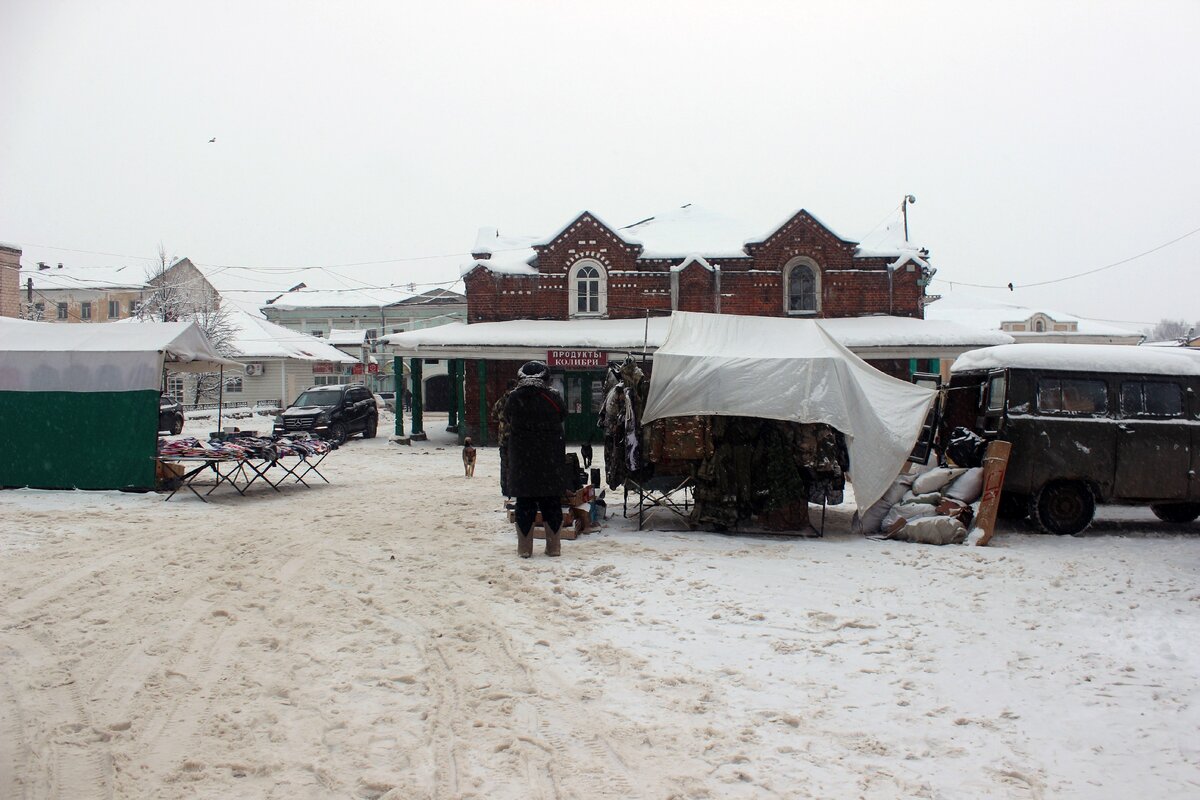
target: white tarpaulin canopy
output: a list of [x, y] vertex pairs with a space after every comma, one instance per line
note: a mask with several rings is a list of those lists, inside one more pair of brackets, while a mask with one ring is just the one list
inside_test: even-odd
[[172, 371], [215, 372], [223, 366], [240, 366], [239, 362], [221, 357], [195, 322], [123, 324], [60, 324], [2, 320], [0, 324], [0, 391], [60, 392], [157, 390], [161, 384], [164, 361]]
[[862, 509], [879, 499], [901, 471], [918, 438], [936, 392], [888, 376], [867, 364], [827, 333], [818, 321], [684, 312], [674, 312], [666, 339], [655, 355], [644, 422], [664, 417], [699, 415], [743, 416], [832, 425], [846, 436], [856, 501]]

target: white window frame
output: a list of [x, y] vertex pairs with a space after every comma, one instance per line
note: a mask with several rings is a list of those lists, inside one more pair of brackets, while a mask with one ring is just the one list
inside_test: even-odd
[[114, 300], [110, 300], [108, 303], [108, 319], [120, 319], [120, 301]]
[[244, 382], [242, 376], [226, 376], [224, 380], [225, 380], [224, 392], [227, 394], [232, 393], [242, 393], [244, 389]]
[[[807, 257], [801, 256], [790, 259], [783, 268], [783, 306], [786, 313], [793, 316], [815, 316], [820, 314], [822, 303], [822, 294], [821, 271], [817, 262]], [[790, 304], [792, 275], [793, 271], [800, 266], [808, 267], [813, 277], [814, 289], [814, 309], [792, 309]]]
[[92, 303], [89, 301], [82, 301], [80, 304], [80, 319], [84, 321], [90, 321], [92, 318]]
[[[603, 264], [594, 259], [581, 259], [572, 265], [568, 272], [569, 300], [569, 317], [574, 318], [603, 317], [607, 315], [607, 272]], [[596, 271], [597, 296], [596, 310], [578, 311], [580, 273], [589, 268]]]
[[172, 375], [167, 377], [166, 388], [166, 394], [176, 401], [182, 404], [185, 394], [186, 388], [184, 378], [177, 375]]

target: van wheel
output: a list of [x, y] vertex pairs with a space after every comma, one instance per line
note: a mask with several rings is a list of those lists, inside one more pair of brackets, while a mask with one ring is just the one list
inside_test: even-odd
[[1080, 533], [1090, 525], [1094, 517], [1095, 509], [1095, 498], [1090, 488], [1085, 483], [1077, 481], [1057, 481], [1046, 484], [1030, 501], [1029, 516], [1037, 527], [1047, 533], [1062, 535], [1072, 535]]
[[1007, 520], [1024, 520], [1029, 514], [1029, 496], [1008, 492], [1002, 492], [1000, 499], [997, 514], [999, 518]]
[[1153, 513], [1162, 521], [1175, 524], [1184, 524], [1192, 522], [1200, 516], [1200, 504], [1194, 503], [1183, 503], [1181, 504], [1157, 504], [1149, 506]]

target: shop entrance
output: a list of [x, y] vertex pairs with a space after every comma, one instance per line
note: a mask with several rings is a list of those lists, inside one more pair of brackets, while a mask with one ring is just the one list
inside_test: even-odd
[[577, 443], [602, 441], [602, 437], [596, 426], [598, 416], [603, 404], [605, 395], [603, 387], [605, 371], [569, 371], [553, 375], [553, 382], [562, 386], [567, 408], [565, 427], [566, 440], [571, 443]]

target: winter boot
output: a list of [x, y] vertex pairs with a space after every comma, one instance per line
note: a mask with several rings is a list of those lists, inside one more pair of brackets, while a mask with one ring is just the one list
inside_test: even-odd
[[520, 558], [527, 558], [531, 557], [533, 550], [533, 540], [532, 529], [527, 532], [522, 532], [519, 526], [517, 526], [518, 544], [517, 552]]
[[559, 530], [553, 530], [553, 532], [547, 524], [546, 529], [546, 536], [545, 555], [552, 557], [557, 557], [561, 555], [561, 542]]

